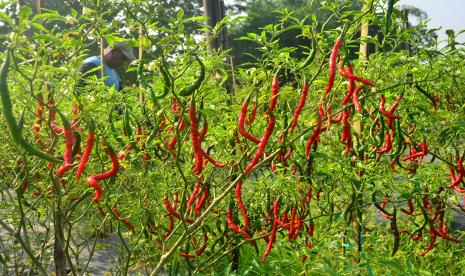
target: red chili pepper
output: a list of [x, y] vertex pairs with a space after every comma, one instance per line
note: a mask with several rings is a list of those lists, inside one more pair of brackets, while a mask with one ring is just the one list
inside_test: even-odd
[[257, 107], [255, 103], [252, 103], [251, 110], [252, 108], [252, 111], [249, 116], [249, 118], [245, 120], [245, 124], [248, 125], [253, 123], [256, 117], [256, 113], [258, 108]]
[[327, 95], [331, 90], [334, 84], [335, 75], [336, 71], [336, 60], [338, 56], [338, 52], [341, 45], [343, 41], [341, 37], [339, 37], [336, 41], [334, 45], [330, 56], [329, 67], [329, 73], [328, 84], [326, 88], [325, 94]]
[[65, 115], [59, 114], [61, 115], [64, 127], [65, 145], [65, 149], [63, 157], [64, 161], [64, 164], [57, 170], [57, 174], [60, 176], [64, 174], [67, 171], [73, 168], [73, 160], [72, 151], [74, 140], [74, 136], [70, 125], [68, 121], [64, 116]]
[[222, 168], [226, 167], [226, 164], [219, 162], [213, 159], [206, 151], [202, 149], [202, 154], [205, 159], [209, 162], [215, 166]]
[[436, 241], [436, 234], [432, 226], [431, 228], [430, 226], [429, 231], [431, 235], [431, 238], [430, 243], [426, 249], [420, 254], [420, 256], [424, 256], [431, 250], [434, 245]]
[[165, 237], [166, 237], [170, 236], [172, 231], [174, 228], [174, 220], [172, 216], [170, 216], [169, 219], [169, 227], [168, 231], [165, 232]]
[[268, 243], [261, 260], [263, 262], [261, 263], [266, 263], [267, 257], [270, 253], [273, 246], [273, 244], [276, 238], [276, 232], [278, 227], [277, 216], [276, 214], [278, 213], [278, 205], [277, 200], [275, 200], [273, 206], [273, 211], [275, 215], [275, 220], [274, 218], [273, 226], [270, 237]]
[[186, 209], [188, 213], [191, 208], [197, 195], [200, 190], [201, 183], [201, 179], [199, 178], [198, 178], [194, 187], [194, 189], [187, 203], [187, 206]]
[[258, 146], [258, 148], [254, 157], [249, 165], [244, 171], [244, 175], [251, 171], [259, 161], [264, 151], [269, 139], [270, 138], [275, 126], [275, 118], [273, 113], [270, 109], [269, 113], [269, 117], [268, 124], [262, 137]]
[[201, 141], [199, 140], [199, 136], [197, 120], [196, 115], [195, 104], [196, 103], [192, 102], [189, 111], [189, 115], [191, 123], [190, 127], [191, 131], [191, 136], [193, 147], [194, 153], [194, 157], [196, 161], [196, 164], [193, 173], [197, 175], [201, 174], [202, 170], [203, 162], [203, 157], [201, 145]]
[[389, 164], [389, 167], [390, 171], [395, 172], [397, 172], [394, 167], [396, 163], [397, 163], [399, 159], [398, 156], [396, 156], [393, 158], [392, 159]]
[[58, 126], [55, 121], [55, 118], [57, 110], [54, 108], [55, 104], [54, 101], [50, 101], [47, 103], [50, 108], [49, 117], [50, 125], [55, 134], [59, 135], [63, 134], [63, 129], [59, 127]]
[[[282, 215], [282, 222], [284, 222], [284, 224], [287, 224], [285, 225], [289, 224], [288, 211], [289, 210], [285, 210]], [[287, 228], [289, 227], [288, 225]]]
[[[178, 136], [174, 135], [173, 136], [167, 147], [169, 151], [172, 151], [176, 145], [177, 141], [177, 137]], [[178, 130], [179, 132], [183, 130], [186, 126], [184, 118], [181, 118], [181, 119], [178, 126]], [[169, 129], [172, 130], [168, 132], [171, 132], [174, 127], [173, 125], [173, 127]]]
[[344, 77], [346, 78], [360, 82], [368, 86], [374, 86], [374, 84], [370, 81], [366, 79], [360, 77], [356, 75], [351, 72], [347, 72], [343, 70], [343, 55], [341, 54], [340, 56], [338, 69], [340, 74]]
[[205, 252], [207, 245], [208, 239], [208, 235], [205, 231], [204, 235], [203, 246], [196, 250], [195, 254], [190, 254], [186, 252], [180, 253], [179, 256], [186, 258], [195, 258], [200, 256]]
[[85, 168], [93, 148], [94, 142], [95, 141], [94, 134], [94, 130], [92, 129], [90, 129], [88, 133], [88, 135], [85, 149], [79, 164], [76, 172], [76, 177], [79, 182], [81, 175]]
[[[355, 89], [355, 83], [354, 79], [349, 79], [349, 82], [348, 91], [346, 95], [343, 99], [342, 101], [342, 105], [344, 105], [348, 103], [350, 98], [351, 98]], [[350, 65], [347, 66], [347, 70], [350, 74], [354, 73], [352, 71], [352, 66]], [[342, 62], [342, 61], [343, 60], [339, 61]]]
[[326, 115], [326, 114], [322, 105], [321, 104], [318, 106], [318, 110], [320, 118], [322, 119], [327, 116]]
[[235, 141], [236, 141], [239, 147], [239, 149], [242, 153], [244, 150], [241, 144], [241, 141], [240, 141], [238, 133], [235, 131], [234, 134]]
[[201, 213], [201, 209], [204, 205], [208, 198], [208, 189], [206, 187], [202, 189], [204, 190], [203, 191], [202, 196], [197, 204], [196, 203], [195, 211], [198, 217]]
[[422, 237], [423, 233], [424, 232], [418, 232], [418, 234], [417, 235], [412, 237], [411, 239], [414, 241], [417, 241]]
[[303, 223], [303, 220], [301, 218], [297, 218], [297, 224], [295, 228], [294, 233], [291, 239], [294, 240], [299, 236], [301, 227]]
[[414, 207], [412, 199], [408, 199], [407, 201], [408, 207], [409, 209], [407, 210], [403, 208], [400, 209], [400, 211], [401, 211], [408, 215], [412, 215], [414, 211]]
[[352, 99], [353, 101], [354, 106], [358, 113], [360, 114], [362, 110], [362, 107], [359, 101], [359, 93], [363, 88], [363, 86], [359, 86], [354, 90]]
[[293, 151], [293, 147], [290, 147], [289, 151], [284, 155], [284, 161], [285, 161], [290, 158], [291, 155]]
[[343, 112], [340, 112], [337, 118], [333, 119], [331, 119], [331, 123], [336, 124], [340, 123], [342, 121], [343, 117]]
[[275, 75], [272, 82], [272, 96], [270, 101], [270, 105], [269, 106], [271, 110], [274, 110], [277, 104], [279, 87], [279, 79], [278, 75]]
[[239, 131], [243, 137], [244, 136], [247, 139], [255, 143], [255, 144], [259, 144], [260, 142], [260, 140], [251, 134], [246, 131], [244, 127], [245, 120], [248, 106], [248, 99], [246, 99], [243, 104], [241, 110], [238, 122], [238, 127]]
[[439, 219], [439, 231], [433, 228], [433, 230], [437, 236], [439, 236], [444, 239], [455, 242], [456, 243], [461, 243], [461, 240], [448, 236], [447, 233], [448, 232], [447, 228], [441, 219], [440, 221]]
[[35, 121], [33, 128], [35, 132], [39, 132], [40, 131], [40, 127], [43, 121], [43, 113], [44, 101], [43, 97], [40, 93], [38, 96], [37, 114], [35, 115], [39, 118]]
[[[464, 158], [462, 157], [460, 157], [458, 161], [457, 168], [458, 166], [458, 172], [457, 176], [454, 181], [451, 181], [451, 185], [448, 187], [453, 187], [457, 186], [461, 181], [462, 183], [463, 178], [465, 174], [465, 170], [463, 166], [463, 162]], [[451, 176], [453, 172], [451, 169]]]
[[296, 173], [297, 171], [297, 167], [294, 163], [293, 169], [291, 174], [294, 176]]
[[228, 209], [227, 216], [227, 221], [228, 225], [231, 229], [233, 231], [237, 233], [242, 234], [245, 238], [249, 240], [251, 246], [255, 245], [254, 244], [254, 242], [249, 234], [244, 230], [240, 230], [238, 225], [235, 224], [232, 218], [232, 214], [231, 209]]
[[[127, 154], [132, 150], [132, 146], [130, 143], [125, 149], [119, 156], [118, 159], [121, 160], [125, 159]], [[138, 126], [136, 132], [136, 136], [135, 143], [138, 144], [142, 135], [142, 127], [140, 126]]]
[[404, 97], [401, 95], [399, 95], [394, 103], [391, 107], [389, 111], [389, 115], [392, 116], [394, 116], [394, 113], [399, 104], [400, 100]]
[[292, 240], [295, 230], [295, 222], [296, 210], [296, 206], [294, 205], [291, 211], [291, 215], [289, 231], [289, 240]]
[[166, 119], [164, 114], [162, 112], [161, 117], [161, 122], [159, 126], [159, 130], [162, 131], [164, 128], [166, 124]]
[[71, 128], [77, 131], [81, 131], [84, 129], [77, 127], [79, 123], [79, 121], [80, 120], [76, 119], [77, 114], [78, 116], [79, 110], [77, 103], [74, 103], [73, 106], [72, 113], [74, 116], [74, 117], [71, 121]]
[[305, 83], [302, 88], [301, 97], [299, 102], [297, 106], [293, 116], [293, 120], [291, 126], [290, 132], [293, 132], [297, 124], [298, 120], [298, 118], [305, 104], [307, 95], [308, 93], [309, 85], [306, 83]]
[[389, 152], [392, 148], [392, 142], [391, 137], [388, 130], [387, 132], [386, 130], [385, 135], [385, 145], [380, 149], [375, 152], [378, 154], [380, 154]]
[[136, 233], [134, 225], [131, 223], [126, 219], [122, 217], [121, 217], [120, 213], [116, 207], [114, 207], [113, 210], [114, 215], [119, 218], [120, 221], [124, 224], [134, 233]]
[[315, 228], [313, 220], [311, 221], [310, 222], [307, 232], [309, 235], [310, 236], [312, 236], [313, 238], [314, 234], [314, 226]]
[[105, 148], [105, 153], [110, 157], [112, 164], [112, 168], [109, 170], [105, 172], [88, 177], [87, 182], [90, 186], [94, 188], [96, 194], [95, 195], [93, 199], [94, 202], [98, 203], [99, 200], [102, 194], [102, 190], [100, 187], [98, 182], [102, 180], [110, 178], [116, 175], [119, 169], [119, 164], [118, 159], [115, 152], [110, 147], [106, 147], [108, 148]]
[[412, 160], [412, 161], [418, 158], [422, 158], [429, 153], [428, 152], [428, 151], [426, 142], [422, 142], [420, 145], [421, 146], [421, 150], [420, 152], [416, 152], [410, 155], [405, 157], [402, 159], [403, 161]]
[[199, 137], [200, 142], [202, 142], [204, 139], [208, 130], [208, 124], [206, 120], [205, 121], [202, 127], [202, 131], [200, 132]]
[[350, 111], [346, 110], [344, 110], [342, 115], [343, 127], [343, 132], [340, 141], [342, 143], [346, 142], [351, 134], [350, 128], [350, 124], [348, 120], [349, 120], [350, 116]]
[[235, 192], [235, 196], [244, 221], [244, 230], [248, 230], [249, 226], [249, 218], [247, 214], [247, 211], [242, 200], [242, 192], [241, 194], [242, 186], [242, 181], [239, 181], [237, 184]]
[[347, 141], [345, 149], [345, 155], [348, 156], [349, 156], [350, 151], [352, 146], [352, 136], [350, 135]]
[[312, 147], [315, 140], [318, 142], [319, 140], [319, 136], [321, 132], [321, 124], [322, 124], [321, 120], [321, 116], [322, 115], [318, 114], [317, 119], [317, 124], [311, 136], [310, 136], [306, 146], [306, 157], [308, 157], [310, 153]]
[[394, 112], [398, 105], [400, 100], [402, 99], [402, 96], [399, 95], [392, 107], [391, 105], [390, 112], [386, 111], [385, 106], [386, 100], [383, 94], [381, 97], [381, 99], [379, 109], [382, 114], [387, 118], [389, 128], [394, 132], [395, 132], [395, 127], [394, 129], [393, 123], [394, 119], [400, 119], [400, 117], [394, 115]]
[[345, 155], [348, 156], [350, 152], [352, 145], [352, 137], [350, 125], [349, 121], [350, 115], [351, 115], [349, 110], [347, 109], [343, 111], [342, 119], [343, 123], [343, 131], [341, 137], [341, 143], [345, 143], [346, 144], [345, 151]]
[[[381, 208], [384, 210], [386, 206], [387, 202], [388, 204], [388, 198], [386, 194], [381, 204]], [[381, 214], [384, 218], [389, 219], [393, 218], [392, 217], [391, 215], [388, 215], [383, 212], [381, 212]]]

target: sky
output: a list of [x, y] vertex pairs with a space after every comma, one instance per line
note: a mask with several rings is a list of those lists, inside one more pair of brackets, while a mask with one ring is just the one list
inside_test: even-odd
[[[400, 6], [405, 5], [414, 6], [426, 12], [430, 20], [428, 24], [429, 28], [437, 28], [442, 27], [442, 29], [437, 32], [440, 39], [444, 39], [448, 36], [444, 33], [448, 29], [453, 29], [457, 33], [461, 30], [465, 30], [465, 0], [400, 0]], [[465, 43], [465, 33], [463, 33], [457, 37], [457, 42]]]

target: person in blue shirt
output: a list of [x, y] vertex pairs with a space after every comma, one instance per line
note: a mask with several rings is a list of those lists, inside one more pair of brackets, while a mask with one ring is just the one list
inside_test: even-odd
[[[103, 60], [105, 76], [105, 85], [109, 87], [114, 87], [115, 91], [120, 91], [122, 88], [119, 76], [115, 69], [116, 68], [121, 66], [127, 62], [132, 62], [135, 58], [132, 47], [126, 41], [121, 42], [115, 42], [113, 47], [109, 47], [105, 48], [103, 56]], [[100, 68], [96, 68], [101, 66], [101, 60], [100, 56], [93, 56], [84, 60], [83, 64], [80, 66], [79, 71], [82, 76], [78, 83], [78, 87], [82, 87], [82, 81], [89, 77], [93, 75], [97, 76], [97, 78], [101, 79], [101, 72]]]

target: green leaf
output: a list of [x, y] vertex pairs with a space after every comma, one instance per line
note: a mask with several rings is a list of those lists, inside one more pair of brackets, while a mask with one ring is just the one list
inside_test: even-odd
[[105, 40], [107, 41], [109, 46], [112, 47], [113, 47], [114, 43], [117, 42], [122, 42], [126, 40], [127, 39], [123, 38], [113, 35], [109, 34], [108, 35], [104, 35]]
[[32, 23], [32, 27], [40, 31], [42, 31], [48, 33], [48, 30], [40, 24], [36, 23]]
[[31, 14], [32, 16], [32, 9], [28, 6], [22, 6], [20, 9], [19, 13], [19, 17], [21, 21], [27, 20], [28, 19]]
[[191, 17], [184, 20], [184, 22], [197, 21], [204, 21], [208, 20], [208, 17], [204, 16], [193, 16], [195, 17]]
[[72, 13], [73, 17], [77, 17], [78, 15], [78, 13], [75, 9], [71, 8], [71, 15]]
[[177, 19], [179, 20], [183, 18], [184, 16], [184, 12], [185, 11], [181, 10], [177, 13]]
[[4, 21], [9, 25], [11, 25], [9, 26], [13, 25], [13, 23], [9, 16], [5, 13], [4, 12], [0, 12], [0, 18]]

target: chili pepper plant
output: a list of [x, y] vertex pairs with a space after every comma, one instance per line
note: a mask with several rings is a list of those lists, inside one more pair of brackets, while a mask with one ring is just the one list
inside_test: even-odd
[[[207, 45], [227, 26], [234, 26], [238, 19], [225, 18], [207, 37], [189, 32], [185, 25], [195, 22], [201, 25], [203, 17], [186, 18], [181, 10], [176, 18], [165, 18], [169, 28], [157, 26], [147, 11], [149, 3], [124, 1], [122, 20], [109, 25], [103, 3], [87, 4], [81, 13], [60, 14], [50, 9], [38, 14], [30, 7], [22, 5], [17, 13], [0, 12], [1, 22], [9, 30], [2, 35], [0, 83], [1, 109], [1, 181], [0, 260], [2, 273], [81, 274], [93, 269], [89, 262], [98, 251], [97, 241], [117, 236], [119, 256], [112, 271], [123, 274], [138, 272], [152, 275], [196, 273], [278, 274], [313, 273], [326, 274], [436, 273], [444, 269], [459, 274], [463, 264], [462, 230], [456, 226], [464, 214], [465, 172], [464, 68], [465, 52], [459, 47], [423, 41], [418, 29], [405, 29], [401, 12], [395, 1], [374, 0], [362, 11], [347, 8], [358, 1], [324, 1], [324, 8], [332, 14], [328, 19], [312, 15], [296, 19], [290, 11], [278, 11], [279, 20], [239, 39], [255, 43], [259, 52], [250, 63], [230, 69], [228, 51], [213, 50]], [[83, 59], [105, 39], [110, 46], [118, 41], [121, 24], [129, 30], [125, 35], [141, 53], [122, 75], [127, 79], [122, 91], [107, 87], [96, 77], [82, 78], [77, 70]], [[297, 28], [308, 43], [297, 50], [278, 43], [281, 35]], [[365, 43], [370, 46], [367, 57], [359, 57], [359, 45]], [[369, 24], [370, 36], [359, 37], [363, 21]], [[302, 50], [309, 54], [303, 60], [295, 54]], [[234, 89], [223, 85], [232, 80]], [[54, 22], [66, 27], [53, 29]]]

